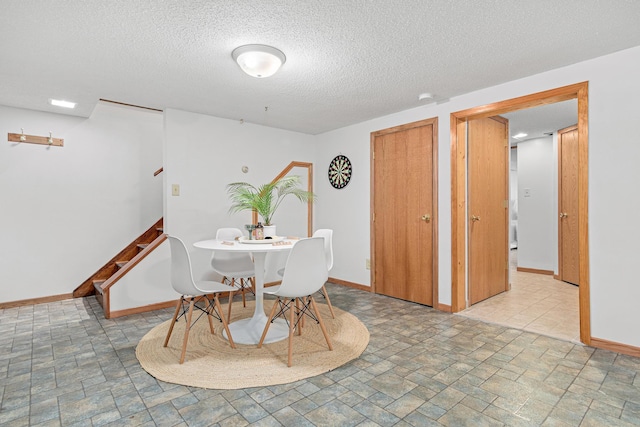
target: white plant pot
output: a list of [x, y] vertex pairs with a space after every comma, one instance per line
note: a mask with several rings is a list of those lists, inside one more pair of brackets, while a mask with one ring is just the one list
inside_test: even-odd
[[276, 236], [276, 226], [274, 225], [270, 225], [268, 226], [264, 226], [264, 237], [271, 237]]

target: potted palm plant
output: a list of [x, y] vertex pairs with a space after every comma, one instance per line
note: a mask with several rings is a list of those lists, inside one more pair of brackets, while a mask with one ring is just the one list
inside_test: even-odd
[[273, 182], [256, 187], [246, 182], [235, 182], [227, 185], [227, 192], [232, 202], [229, 212], [234, 213], [247, 210], [256, 211], [262, 219], [265, 227], [269, 226], [273, 227], [270, 232], [265, 229], [265, 236], [275, 235], [275, 227], [272, 223], [273, 216], [276, 211], [285, 197], [292, 195], [302, 202], [314, 201], [316, 197], [314, 193], [299, 188], [301, 181], [299, 176], [292, 175], [281, 178]]

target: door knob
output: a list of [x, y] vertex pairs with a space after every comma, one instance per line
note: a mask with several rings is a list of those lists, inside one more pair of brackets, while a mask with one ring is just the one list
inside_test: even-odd
[[431, 214], [424, 214], [426, 215], [422, 215], [421, 219], [424, 221], [429, 222], [431, 218], [430, 215]]
[[471, 218], [471, 220], [475, 222], [476, 221], [480, 221], [480, 216], [472, 215]]
[[568, 217], [568, 214], [566, 213], [561, 212], [559, 216], [560, 216], [561, 219], [564, 218]]

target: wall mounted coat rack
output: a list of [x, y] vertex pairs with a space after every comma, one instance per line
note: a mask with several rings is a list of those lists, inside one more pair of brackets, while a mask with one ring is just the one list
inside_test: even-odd
[[58, 146], [62, 147], [64, 144], [64, 139], [60, 138], [53, 138], [50, 131], [48, 138], [47, 136], [43, 136], [27, 135], [23, 133], [8, 133], [8, 141], [11, 142], [26, 143], [39, 144], [53, 146]]

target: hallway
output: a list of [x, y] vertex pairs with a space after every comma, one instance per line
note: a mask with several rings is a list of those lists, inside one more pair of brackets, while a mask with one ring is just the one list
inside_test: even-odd
[[517, 250], [512, 250], [510, 254], [510, 270], [512, 289], [496, 296], [476, 304], [458, 314], [469, 318], [511, 327], [577, 343], [580, 343], [578, 287], [555, 279], [551, 276], [517, 271]]

